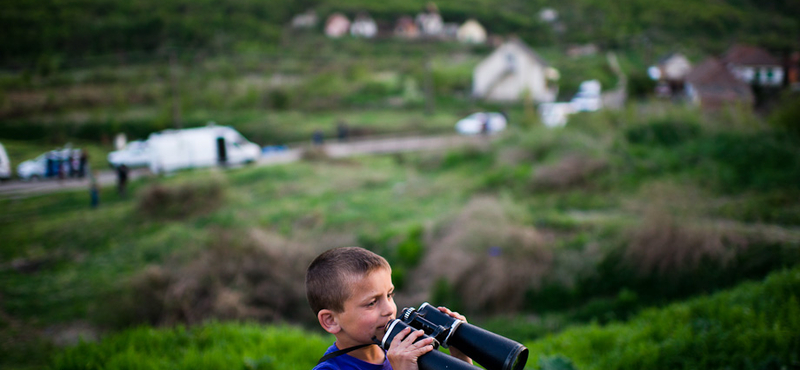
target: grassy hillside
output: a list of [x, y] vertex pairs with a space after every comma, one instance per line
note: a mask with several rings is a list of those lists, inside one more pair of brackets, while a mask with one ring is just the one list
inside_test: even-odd
[[531, 340], [588, 322], [603, 323], [626, 319], [644, 309], [718, 291], [800, 263], [800, 211], [797, 204], [800, 155], [796, 136], [765, 127], [758, 118], [741, 114], [705, 116], [693, 110], [652, 104], [631, 107], [625, 111], [577, 115], [567, 128], [553, 131], [539, 126], [524, 127], [524, 111], [512, 111], [509, 132], [490, 144], [448, 151], [333, 160], [318, 152], [310, 152], [301, 163], [220, 172], [201, 170], [133, 182], [128, 198], [120, 198], [111, 187], [101, 190], [101, 207], [90, 210], [87, 190], [0, 201], [3, 212], [0, 222], [0, 292], [3, 298], [0, 331], [0, 353], [5, 367], [42, 366], [52, 348], [70, 342], [79, 332], [92, 337], [139, 325], [166, 326], [200, 324], [211, 319], [293, 323], [313, 328], [313, 316], [307, 310], [302, 284], [305, 266], [318, 252], [334, 246], [361, 245], [385, 255], [392, 265], [399, 306], [411, 306], [427, 300], [468, 313], [472, 321], [519, 340]]
[[[412, 15], [422, 10], [428, 1], [389, 1], [385, 2], [355, 1], [341, 2], [320, 0], [259, 2], [251, 0], [207, 1], [160, 1], [150, 0], [125, 3], [103, 0], [40, 1], [35, 4], [19, 0], [7, 2], [0, 19], [7, 29], [1, 45], [0, 63], [25, 68], [35, 63], [40, 68], [49, 68], [65, 57], [106, 54], [162, 52], [165, 48], [198, 48], [206, 50], [230, 52], [250, 48], [270, 48], [278, 45], [286, 34], [286, 27], [292, 16], [313, 8], [323, 17], [335, 11], [342, 11], [352, 17], [359, 11], [368, 11], [390, 30], [399, 15]], [[776, 49], [788, 49], [800, 33], [797, 17], [791, 16], [800, 12], [795, 1], [775, 0], [765, 2], [730, 0], [721, 2], [625, 0], [613, 3], [591, 0], [547, 1], [506, 1], [499, 4], [489, 0], [470, 1], [443, 0], [436, 2], [446, 22], [462, 22], [468, 18], [475, 18], [486, 25], [492, 34], [517, 34], [537, 46], [545, 45], [592, 42], [611, 47], [622, 47], [637, 43], [667, 47], [690, 44], [717, 53], [733, 40], [756, 43]], [[537, 14], [543, 7], [551, 7], [560, 12], [563, 31], [558, 31], [538, 19]]]

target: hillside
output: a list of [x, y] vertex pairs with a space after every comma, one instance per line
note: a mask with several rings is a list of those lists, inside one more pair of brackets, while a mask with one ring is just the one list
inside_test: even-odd
[[748, 114], [705, 116], [694, 110], [650, 103], [621, 111], [579, 115], [562, 131], [522, 125], [524, 112], [515, 112], [509, 130], [489, 143], [455, 150], [332, 160], [319, 151], [308, 151], [303, 162], [267, 167], [249, 167], [222, 172], [197, 170], [162, 178], [148, 178], [132, 183], [128, 197], [121, 197], [111, 188], [102, 189], [100, 208], [90, 209], [86, 190], [15, 199], [1, 199], [0, 292], [3, 298], [0, 331], [0, 357], [4, 367], [41, 367], [54, 347], [73, 342], [79, 334], [91, 338], [136, 326], [194, 326], [213, 319], [314, 326], [302, 288], [304, 269], [316, 253], [333, 246], [360, 245], [382, 254], [392, 263], [398, 306], [415, 306], [427, 300], [467, 313], [472, 321], [519, 340], [532, 340], [586, 323], [623, 321], [646, 309], [726, 289], [800, 263], [800, 210], [797, 203], [800, 156], [796, 137], [769, 127]]
[[[275, 50], [289, 34], [287, 27], [293, 15], [313, 8], [323, 17], [340, 10], [352, 17], [359, 11], [367, 11], [385, 28], [391, 29], [399, 16], [415, 14], [423, 9], [427, 1], [335, 1], [315, 0], [295, 1], [283, 0], [266, 2], [253, 0], [203, 1], [172, 0], [166, 1], [148, 0], [122, 3], [108, 0], [37, 1], [10, 0], [5, 2], [0, 21], [4, 26], [4, 36], [0, 43], [0, 66], [17, 69], [48, 68], [90, 56], [103, 55], [111, 57], [125, 55], [134, 59], [138, 56], [164, 52], [170, 49], [198, 49], [213, 53], [226, 53], [247, 50]], [[502, 35], [516, 34], [535, 46], [548, 46], [592, 42], [608, 48], [652, 48], [655, 53], [686, 47], [717, 54], [734, 41], [759, 44], [779, 52], [795, 47], [800, 28], [796, 15], [800, 13], [797, 2], [789, 0], [754, 1], [750, 0], [733, 0], [706, 2], [690, 0], [669, 1], [622, 0], [611, 3], [597, 0], [537, 1], [505, 1], [499, 4], [489, 0], [462, 1], [444, 0], [436, 2], [445, 22], [462, 22], [468, 18], [474, 18], [486, 25], [490, 33]], [[538, 12], [547, 6], [559, 11], [561, 25], [555, 28], [537, 17]]]

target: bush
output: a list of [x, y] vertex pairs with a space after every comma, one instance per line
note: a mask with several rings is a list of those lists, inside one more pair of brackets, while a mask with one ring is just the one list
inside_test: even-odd
[[565, 157], [553, 164], [540, 166], [536, 168], [531, 180], [531, 185], [536, 189], [545, 189], [562, 190], [587, 183], [590, 178], [607, 169], [607, 164], [604, 160], [591, 158], [581, 155], [573, 154]]
[[712, 368], [749, 369], [789, 368], [800, 363], [800, 311], [800, 267], [773, 274], [760, 283], [746, 283], [733, 290], [679, 304], [674, 304], [662, 309], [645, 311], [626, 324], [618, 323], [600, 327], [596, 324], [569, 329], [556, 336], [534, 342], [525, 343], [532, 355], [530, 362], [536, 363], [540, 358], [559, 355], [569, 359], [580, 369], [665, 369], [682, 368], [691, 369]]
[[137, 196], [137, 210], [142, 216], [159, 219], [181, 219], [207, 213], [219, 207], [223, 202], [225, 195], [225, 185], [221, 179], [216, 177], [209, 180], [189, 182], [170, 186], [159, 184], [153, 184], [143, 189]]
[[796, 189], [800, 173], [800, 139], [775, 132], [762, 132], [749, 135], [733, 133], [722, 133], [698, 140], [696, 144], [686, 148], [687, 156], [691, 162], [697, 161], [702, 164], [698, 168], [704, 178], [721, 191], [728, 193], [750, 190], [769, 191], [779, 189]]
[[106, 337], [99, 343], [82, 342], [76, 346], [64, 349], [56, 354], [48, 367], [53, 370], [106, 369], [111, 370], [134, 369], [167, 369], [188, 370], [235, 369], [260, 370], [289, 369], [311, 369], [330, 344], [329, 338], [286, 326], [265, 326], [252, 323], [225, 323], [212, 322], [194, 327], [176, 326], [171, 328], [157, 329], [142, 327], [132, 329]]
[[256, 229], [246, 231], [218, 231], [198, 255], [186, 262], [176, 256], [162, 265], [149, 267], [134, 277], [127, 289], [106, 314], [117, 327], [143, 323], [152, 325], [197, 324], [210, 319], [308, 322], [313, 317], [308, 310], [305, 295], [304, 283], [305, 269], [312, 259], [307, 249], [287, 243], [280, 238]]
[[426, 257], [410, 277], [410, 287], [437, 299], [463, 303], [461, 311], [468, 313], [490, 313], [513, 312], [521, 308], [526, 290], [539, 284], [540, 278], [548, 273], [553, 256], [542, 237], [535, 229], [515, 223], [500, 203], [495, 198], [484, 197], [474, 199], [452, 220], [439, 231], [434, 232], [428, 243], [429, 251]]
[[628, 142], [633, 144], [644, 145], [675, 146], [698, 137], [701, 132], [699, 125], [692, 123], [688, 123], [674, 122], [670, 120], [664, 121], [657, 121], [648, 125], [636, 126], [629, 128], [625, 131], [625, 136]]
[[769, 121], [772, 126], [786, 131], [796, 136], [800, 136], [800, 94], [784, 96], [779, 106], [772, 113], [769, 118]]

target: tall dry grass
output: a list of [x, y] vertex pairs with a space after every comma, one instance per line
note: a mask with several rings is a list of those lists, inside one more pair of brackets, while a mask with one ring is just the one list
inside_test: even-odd
[[187, 182], [175, 185], [153, 184], [146, 187], [137, 193], [137, 210], [139, 214], [149, 218], [168, 219], [180, 219], [191, 216], [208, 213], [223, 204], [225, 196], [226, 182], [223, 177], [215, 176], [207, 180]]
[[531, 181], [531, 186], [536, 189], [546, 189], [561, 190], [585, 184], [590, 178], [606, 169], [609, 166], [605, 160], [593, 158], [582, 154], [569, 154], [552, 164], [539, 166], [534, 170]]
[[498, 199], [491, 197], [479, 197], [470, 201], [454, 219], [437, 231], [428, 233], [425, 244], [429, 246], [426, 258], [410, 275], [409, 282], [410, 300], [418, 302], [429, 298], [436, 283], [443, 280], [461, 297], [463, 311], [487, 313], [513, 312], [522, 307], [525, 292], [532, 287], [536, 287], [551, 268], [553, 254], [546, 239], [533, 228], [519, 223], [511, 217], [505, 207]]
[[128, 305], [124, 310], [123, 324], [145, 322], [155, 325], [171, 325], [177, 323], [195, 324], [211, 319], [238, 320], [255, 320], [271, 322], [287, 321], [302, 322], [310, 318], [305, 296], [304, 280], [305, 270], [313, 257], [309, 248], [293, 244], [279, 236], [260, 229], [251, 229], [243, 233], [229, 230], [220, 230], [201, 253], [188, 262], [174, 260], [161, 265], [149, 267], [130, 281], [130, 294], [127, 298]]
[[641, 275], [679, 275], [693, 271], [700, 267], [702, 262], [707, 261], [722, 267], [735, 258], [738, 253], [747, 248], [748, 240], [735, 231], [721, 225], [697, 222], [690, 219], [678, 219], [670, 213], [657, 208], [652, 208], [645, 213], [641, 225], [629, 232], [629, 240], [624, 253], [624, 260]]

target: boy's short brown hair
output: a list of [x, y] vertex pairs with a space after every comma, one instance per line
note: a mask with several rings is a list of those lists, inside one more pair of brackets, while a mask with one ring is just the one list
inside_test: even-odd
[[308, 267], [305, 281], [307, 298], [310, 305], [315, 315], [324, 309], [329, 309], [335, 312], [342, 312], [344, 308], [344, 303], [349, 297], [351, 293], [349, 286], [356, 280], [377, 269], [384, 268], [391, 270], [389, 263], [382, 257], [368, 250], [358, 247], [339, 247], [324, 252], [314, 259]]

